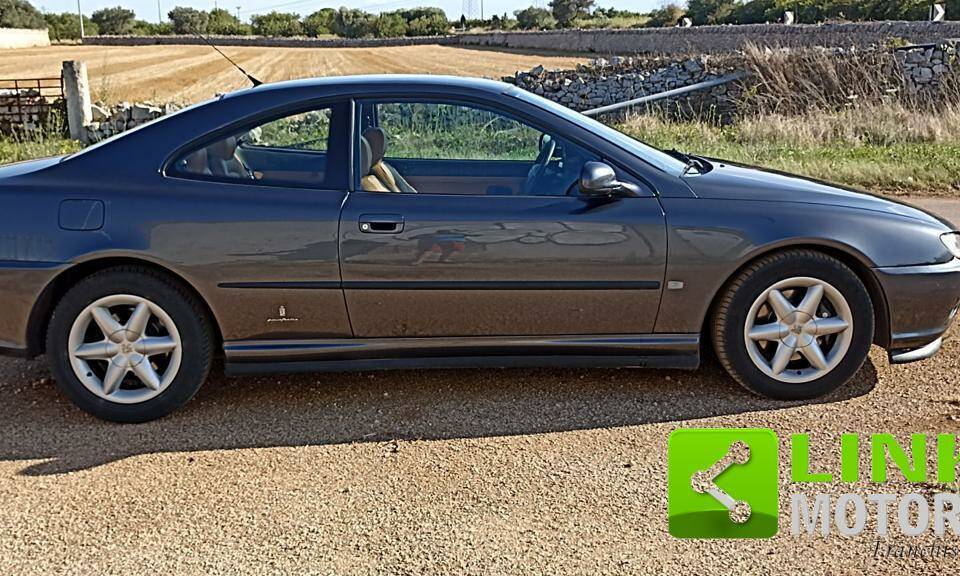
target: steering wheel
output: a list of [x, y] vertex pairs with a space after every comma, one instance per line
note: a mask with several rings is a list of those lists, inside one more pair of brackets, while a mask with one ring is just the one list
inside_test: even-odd
[[536, 195], [536, 185], [545, 173], [548, 165], [557, 147], [557, 143], [555, 139], [545, 134], [537, 157], [527, 176], [523, 186], [523, 195]]

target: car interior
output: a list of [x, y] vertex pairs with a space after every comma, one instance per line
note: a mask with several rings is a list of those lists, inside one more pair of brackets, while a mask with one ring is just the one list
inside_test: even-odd
[[[393, 103], [363, 105], [359, 141], [359, 189], [370, 192], [508, 196], [553, 196], [576, 195], [581, 168], [586, 162], [600, 160], [595, 154], [553, 135], [542, 132], [497, 113], [452, 104]], [[346, 137], [349, 133], [349, 106], [335, 105], [329, 109], [292, 115], [218, 140], [192, 152], [173, 165], [177, 173], [216, 180], [256, 180], [268, 184], [340, 189], [347, 187]], [[437, 112], [429, 106], [453, 108], [456, 114]], [[395, 140], [404, 143], [396, 153], [392, 150]], [[380, 114], [381, 106], [397, 106]], [[402, 108], [415, 105], [421, 109]]]

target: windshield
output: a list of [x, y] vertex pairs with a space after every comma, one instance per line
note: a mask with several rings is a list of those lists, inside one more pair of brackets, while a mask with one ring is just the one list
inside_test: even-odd
[[672, 175], [679, 177], [683, 175], [688, 164], [657, 149], [632, 138], [602, 123], [550, 100], [515, 87], [506, 92], [511, 96], [549, 110], [581, 127], [610, 141], [654, 167]]

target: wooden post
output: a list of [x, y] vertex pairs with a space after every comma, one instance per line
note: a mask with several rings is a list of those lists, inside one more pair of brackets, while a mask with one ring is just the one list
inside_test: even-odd
[[87, 125], [92, 122], [92, 110], [86, 64], [82, 61], [63, 61], [62, 66], [67, 113], [70, 137], [81, 142], [88, 143]]

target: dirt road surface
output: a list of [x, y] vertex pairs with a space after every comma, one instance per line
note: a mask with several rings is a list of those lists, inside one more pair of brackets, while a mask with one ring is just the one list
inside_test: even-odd
[[[677, 427], [770, 427], [779, 434], [781, 454], [787, 454], [789, 433], [811, 432], [814, 469], [836, 471], [839, 432], [923, 433], [957, 432], [960, 415], [960, 342], [951, 337], [935, 360], [893, 367], [878, 348], [849, 386], [828, 398], [806, 404], [760, 400], [737, 387], [712, 360], [697, 372], [624, 370], [482, 370], [412, 371], [226, 379], [216, 375], [187, 408], [156, 423], [123, 426], [100, 422], [76, 410], [57, 391], [41, 361], [0, 359], [0, 574], [268, 574], [291, 573], [336, 574], [772, 574], [950, 573], [960, 559], [874, 558], [876, 536], [799, 538], [789, 535], [789, 493], [934, 492], [956, 488], [934, 484], [908, 485], [898, 479], [885, 486], [793, 483], [781, 456], [780, 534], [767, 541], [678, 541], [667, 534], [666, 457], [668, 434]], [[933, 545], [933, 535], [910, 538], [894, 533], [883, 544]], [[949, 536], [942, 543], [959, 545], [960, 538]]]
[[[58, 77], [62, 60], [85, 60], [88, 66], [92, 98], [113, 103], [121, 101], [194, 102], [248, 86], [249, 82], [222, 57], [207, 46], [150, 46], [128, 47], [98, 46], [51, 46], [51, 47], [4, 50], [0, 63], [0, 78]], [[498, 78], [541, 65], [550, 68], [573, 68], [585, 58], [533, 55], [445, 46], [406, 46], [377, 48], [299, 48], [223, 47], [224, 52], [250, 73], [264, 82], [306, 77], [382, 73], [423, 73]]]

